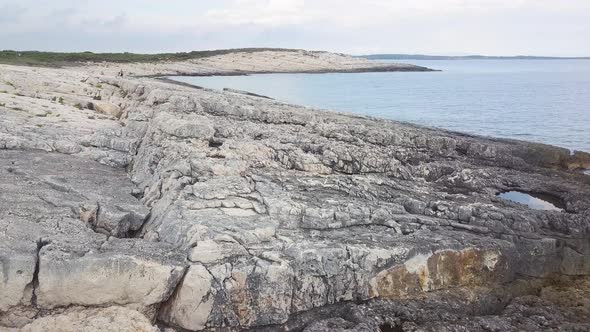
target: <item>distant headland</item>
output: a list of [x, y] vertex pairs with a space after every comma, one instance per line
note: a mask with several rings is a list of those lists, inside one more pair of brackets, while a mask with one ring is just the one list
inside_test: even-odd
[[521, 55], [513, 56], [492, 56], [478, 55], [456, 56], [426, 55], [418, 54], [373, 54], [369, 55], [361, 55], [356, 57], [372, 60], [567, 60], [590, 59], [590, 57], [564, 57], [542, 56], [525, 56]]

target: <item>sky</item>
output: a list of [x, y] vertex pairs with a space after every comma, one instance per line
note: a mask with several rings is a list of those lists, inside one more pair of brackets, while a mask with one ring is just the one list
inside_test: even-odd
[[389, 53], [411, 53], [443, 55], [465, 55], [469, 54], [506, 55], [590, 56], [590, 0], [167, 0], [0, 0], [0, 49], [63, 51], [126, 52], [155, 53], [227, 48], [258, 47], [275, 47], [333, 51], [354, 54]]

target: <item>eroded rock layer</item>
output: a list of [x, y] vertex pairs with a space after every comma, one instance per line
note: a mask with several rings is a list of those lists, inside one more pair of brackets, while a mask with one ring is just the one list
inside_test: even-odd
[[[146, 321], [183, 331], [220, 330], [392, 331], [467, 330], [534, 330], [564, 326], [588, 329], [587, 276], [590, 271], [590, 200], [589, 177], [569, 170], [590, 161], [589, 155], [540, 144], [477, 137], [394, 122], [309, 109], [237, 93], [197, 89], [140, 77], [117, 77], [93, 67], [50, 69], [1, 66], [0, 95], [0, 273], [0, 326], [35, 331], [45, 324], [94, 329], [103, 321], [118, 322], [126, 315], [133, 317], [119, 327], [128, 331], [157, 329]], [[564, 211], [540, 211], [496, 197], [498, 193], [511, 190], [548, 194], [563, 203]], [[580, 297], [579, 305], [564, 302], [560, 294]], [[264, 63], [264, 53], [253, 63]]]

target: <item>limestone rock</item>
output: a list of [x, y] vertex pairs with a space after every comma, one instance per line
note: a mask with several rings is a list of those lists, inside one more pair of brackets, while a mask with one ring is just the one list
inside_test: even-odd
[[40, 332], [49, 331], [72, 332], [84, 331], [93, 332], [157, 332], [161, 331], [157, 327], [153, 326], [149, 320], [139, 312], [120, 307], [110, 307], [102, 309], [79, 309], [69, 310], [65, 313], [52, 316], [42, 317], [23, 327], [20, 331], [25, 332]]
[[205, 328], [215, 300], [215, 294], [212, 290], [213, 278], [206, 268], [200, 265], [192, 265], [188, 270], [176, 293], [162, 309], [159, 318], [175, 326], [190, 330], [197, 331], [201, 330]]
[[122, 111], [119, 106], [113, 104], [102, 102], [97, 102], [93, 104], [94, 110], [100, 113], [115, 117], [116, 118], [120, 118], [122, 114]]
[[[140, 308], [146, 308], [166, 301], [184, 273], [184, 268], [176, 262], [166, 263], [164, 254], [160, 260], [142, 258], [140, 252], [126, 252], [129, 246], [123, 245], [121, 249], [117, 243], [109, 243], [103, 247], [106, 253], [88, 253], [81, 257], [71, 257], [71, 254], [58, 251], [50, 245], [44, 248], [40, 255], [39, 272], [39, 286], [36, 291], [37, 303], [40, 308], [50, 309], [70, 305], [79, 305], [88, 307], [109, 304], [123, 305], [132, 304]], [[153, 256], [160, 249], [149, 245], [144, 247]], [[64, 273], [69, 277], [64, 279]]]
[[191, 117], [184, 120], [180, 120], [169, 114], [165, 113], [160, 113], [154, 120], [160, 130], [167, 134], [181, 138], [187, 138], [208, 139], [214, 135], [214, 129], [206, 118], [198, 117]]
[[[83, 208], [98, 200], [102, 211], [143, 211], [144, 207], [131, 194], [132, 188], [123, 171], [108, 167], [86, 159], [52, 153], [26, 152], [0, 150], [0, 182], [3, 187], [0, 216], [0, 233], [3, 240], [0, 246], [0, 255], [2, 264], [1, 275], [4, 281], [1, 285], [0, 315], [7, 325], [19, 325], [26, 322], [30, 315], [21, 308], [46, 309], [76, 305], [103, 307], [116, 304], [130, 306], [147, 313], [155, 306], [166, 301], [183, 275], [185, 267], [183, 255], [171, 251], [169, 246], [132, 239], [120, 239], [95, 232], [93, 222], [102, 218], [107, 219], [106, 214], [89, 211]], [[119, 219], [111, 218], [113, 224], [128, 228], [133, 215], [127, 212]], [[106, 179], [117, 181], [116, 186], [104, 181]]]
[[[145, 64], [93, 64], [59, 69], [0, 66], [2, 77], [11, 81], [22, 96], [0, 94], [0, 170], [0, 327], [31, 329], [61, 325], [68, 329], [119, 328], [151, 331], [152, 326], [138, 315], [157, 320], [165, 329], [293, 331], [487, 330], [587, 329], [587, 301], [561, 302], [560, 296], [584, 299], [589, 268], [590, 177], [570, 170], [586, 165], [587, 155], [541, 144], [478, 137], [384, 120], [326, 112], [242, 94], [194, 88], [148, 77], [162, 73], [229, 74], [256, 72], [296, 72], [422, 70], [411, 66], [383, 64], [328, 53], [296, 51], [233, 52], [188, 62]], [[511, 190], [548, 194], [563, 203], [564, 211], [540, 211], [499, 198], [497, 193]], [[120, 69], [129, 75], [117, 78]]]

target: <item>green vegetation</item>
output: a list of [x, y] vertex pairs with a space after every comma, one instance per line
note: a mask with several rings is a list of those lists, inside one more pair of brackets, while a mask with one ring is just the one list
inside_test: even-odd
[[83, 109], [82, 105], [79, 103], [77, 103], [73, 106], [76, 108], [81, 110], [82, 109]]
[[123, 63], [142, 62], [183, 61], [233, 53], [252, 53], [270, 50], [297, 51], [289, 49], [255, 48], [237, 49], [217, 50], [197, 51], [178, 53], [143, 54], [127, 53], [97, 53], [89, 52], [67, 53], [50, 52], [28, 51], [18, 51], [8, 50], [0, 51], [0, 63], [4, 64], [57, 67], [62, 66], [72, 65], [83, 62], [108, 62]]
[[6, 104], [4, 103], [0, 103], [0, 107], [5, 107]]
[[64, 98], [60, 96], [61, 97], [53, 96], [51, 99], [51, 101], [56, 102], [60, 102], [58, 103], [63, 104], [64, 102]]
[[5, 84], [10, 86], [14, 88], [15, 86], [12, 82], [8, 81], [4, 81]]

